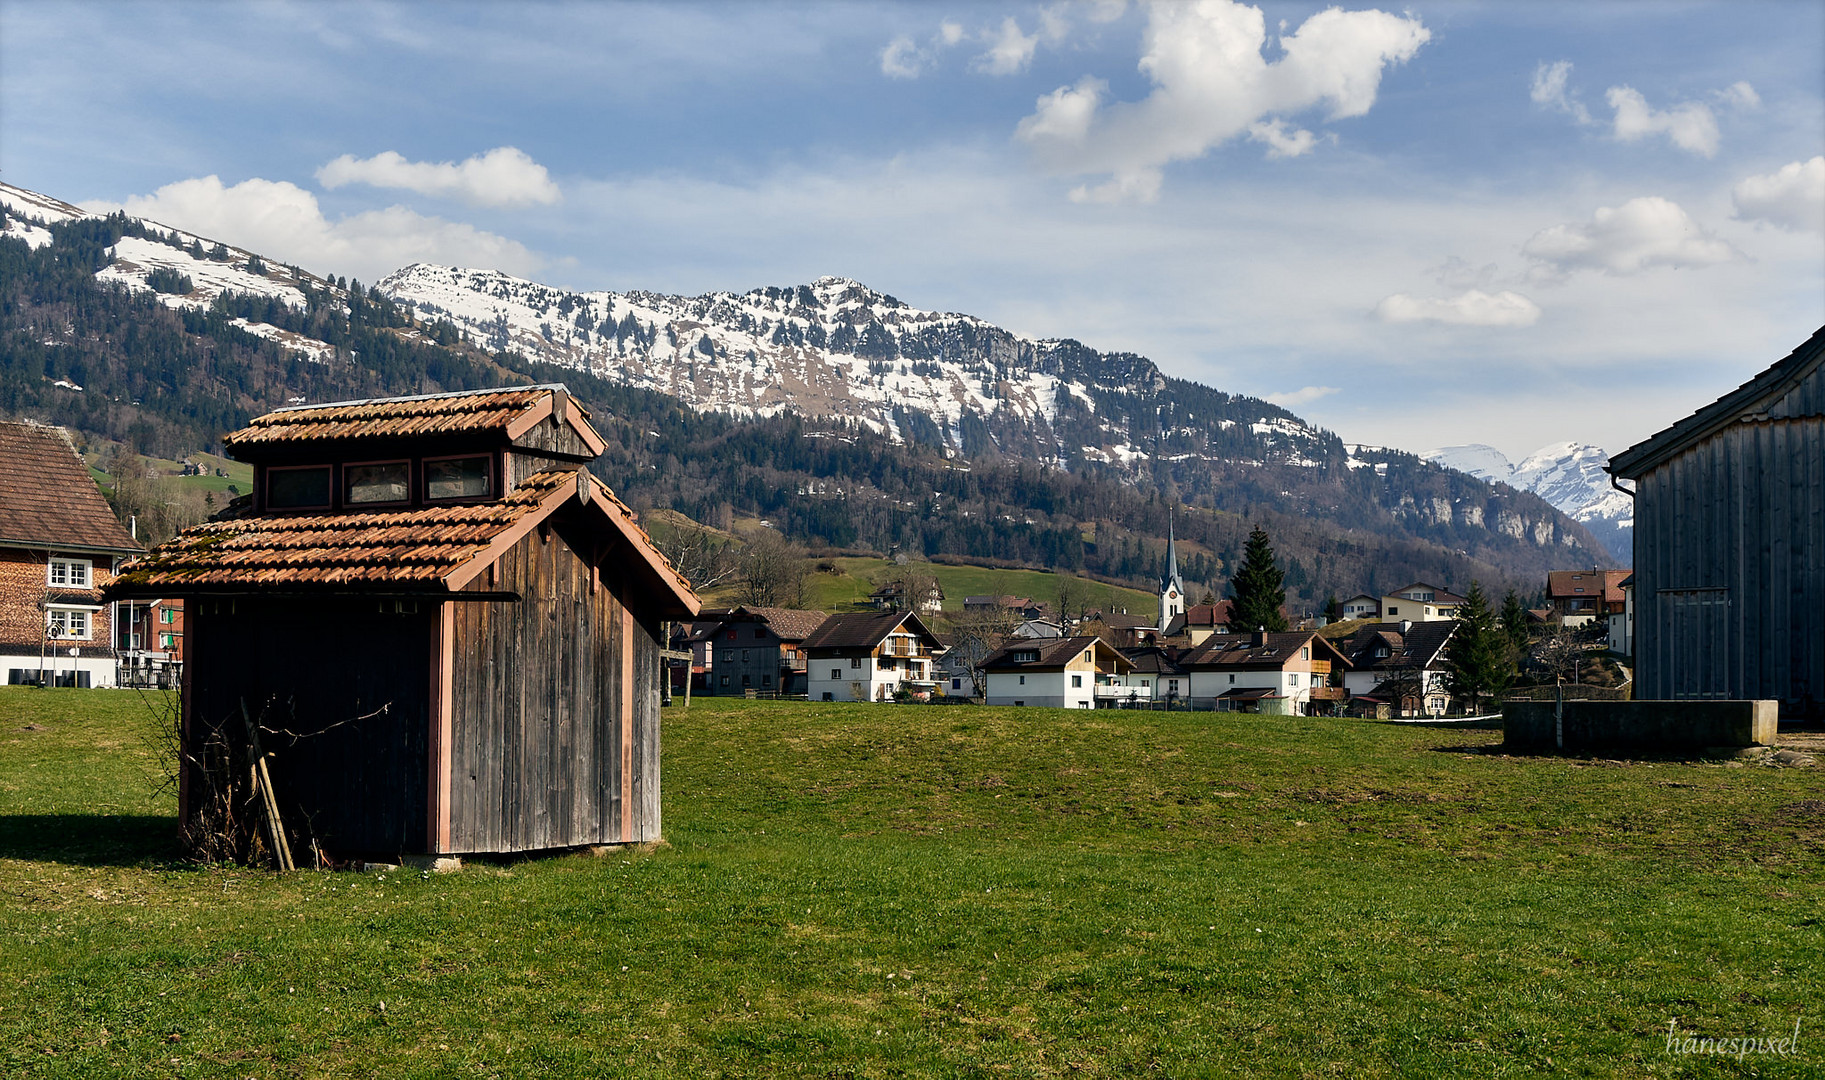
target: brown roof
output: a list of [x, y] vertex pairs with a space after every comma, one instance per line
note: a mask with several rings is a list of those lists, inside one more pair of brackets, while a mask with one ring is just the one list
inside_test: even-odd
[[65, 432], [59, 428], [23, 422], [0, 422], [0, 545], [113, 552], [138, 552], [144, 549], [118, 521]]
[[[1342, 650], [1350, 656], [1351, 666], [1356, 670], [1432, 668], [1443, 662], [1445, 649], [1458, 624], [1457, 620], [1435, 620], [1424, 622], [1409, 622], [1404, 632], [1400, 623], [1381, 623], [1365, 626], [1343, 644]], [[1387, 648], [1388, 656], [1378, 657], [1375, 653], [1382, 648]]]
[[1262, 644], [1254, 645], [1254, 634], [1216, 635], [1180, 656], [1179, 661], [1185, 668], [1217, 669], [1238, 668], [1279, 669], [1295, 656], [1298, 650], [1309, 643], [1314, 650], [1313, 659], [1330, 659], [1348, 667], [1349, 660], [1329, 642], [1313, 631], [1290, 631], [1264, 634]]
[[410, 397], [359, 400], [284, 408], [252, 419], [247, 426], [224, 437], [224, 445], [232, 457], [237, 449], [304, 442], [498, 432], [515, 439], [558, 408], [597, 454], [604, 448], [600, 437], [587, 422], [588, 413], [560, 383], [536, 386], [468, 391]]
[[774, 635], [784, 641], [802, 641], [829, 617], [825, 611], [762, 607], [741, 606], [731, 613], [738, 617], [745, 613], [765, 622]]
[[803, 640], [804, 649], [872, 649], [905, 623], [911, 623], [910, 630], [934, 645], [937, 640], [917, 614], [910, 612], [850, 613], [830, 615]]
[[[1134, 664], [1127, 657], [1096, 636], [1076, 636], [1056, 639], [1025, 639], [1007, 644], [984, 659], [979, 666], [984, 670], [1031, 670], [1062, 669], [1078, 654], [1088, 649], [1099, 648], [1113, 660], [1118, 670], [1130, 670]], [[1034, 653], [1032, 660], [1016, 659], [1016, 654]]]
[[689, 583], [671, 567], [635, 521], [632, 512], [601, 483], [580, 470], [554, 469], [531, 476], [506, 498], [488, 503], [375, 512], [227, 517], [193, 527], [126, 566], [110, 591], [110, 597], [301, 589], [315, 591], [397, 589], [438, 593], [459, 590], [540, 522], [574, 499], [585, 502], [629, 541], [661, 595], [670, 594], [666, 617], [688, 617], [699, 610]]
[[1617, 570], [1553, 571], [1548, 574], [1548, 597], [1552, 599], [1580, 597], [1601, 598], [1608, 603], [1622, 603], [1624, 598], [1621, 588], [1622, 581], [1632, 575], [1632, 570]]

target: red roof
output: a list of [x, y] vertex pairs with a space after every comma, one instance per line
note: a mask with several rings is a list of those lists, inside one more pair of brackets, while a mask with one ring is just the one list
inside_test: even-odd
[[1553, 571], [1548, 574], [1548, 599], [1600, 597], [1607, 603], [1622, 603], [1624, 598], [1621, 588], [1621, 582], [1633, 573], [1629, 569], [1616, 570]]
[[0, 422], [0, 545], [103, 552], [138, 553], [144, 549], [119, 522], [63, 429], [32, 423]]
[[252, 419], [247, 426], [224, 437], [224, 445], [231, 456], [247, 448], [342, 440], [366, 440], [493, 432], [514, 440], [556, 411], [596, 454], [606, 446], [587, 421], [588, 411], [558, 383], [535, 386], [460, 392], [400, 398], [369, 399], [285, 408]]

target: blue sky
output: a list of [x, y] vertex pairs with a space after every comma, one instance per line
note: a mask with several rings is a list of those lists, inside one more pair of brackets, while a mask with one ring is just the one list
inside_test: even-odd
[[1416, 4], [1410, 7], [1084, 2], [1037, 4], [32, 4], [0, 0], [0, 179], [87, 206], [119, 206], [326, 272], [373, 280], [412, 260], [495, 267], [560, 286], [694, 293], [848, 275], [918, 306], [975, 313], [1020, 332], [1148, 354], [1168, 373], [1275, 400], [1350, 439], [1414, 449], [1478, 441], [1518, 455], [1568, 439], [1619, 450], [1753, 375], [1825, 324], [1825, 5], [1813, 3]]

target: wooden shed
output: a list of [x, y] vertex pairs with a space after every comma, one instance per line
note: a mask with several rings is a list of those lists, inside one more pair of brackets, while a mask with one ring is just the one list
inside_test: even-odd
[[1615, 478], [1635, 481], [1634, 562], [1636, 697], [1656, 699], [1776, 699], [1784, 719], [1819, 718], [1825, 709], [1825, 328], [1809, 341], [1738, 389], [1613, 458], [1607, 468]]
[[583, 469], [604, 447], [582, 407], [557, 385], [294, 407], [262, 416], [224, 439], [228, 454], [255, 466], [254, 490], [216, 519], [187, 531], [125, 567], [111, 596], [185, 598], [189, 625], [182, 695], [181, 819], [193, 841], [232, 829], [248, 800], [249, 746], [256, 738], [293, 845], [313, 843], [335, 856], [515, 852], [657, 839], [660, 834], [660, 688], [663, 621], [693, 617], [699, 601], [615, 496]]

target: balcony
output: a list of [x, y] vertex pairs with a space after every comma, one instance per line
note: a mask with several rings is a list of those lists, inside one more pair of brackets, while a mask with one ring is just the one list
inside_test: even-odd
[[1152, 687], [1099, 684], [1093, 688], [1094, 699], [1124, 701], [1128, 700], [1145, 701], [1152, 701]]

